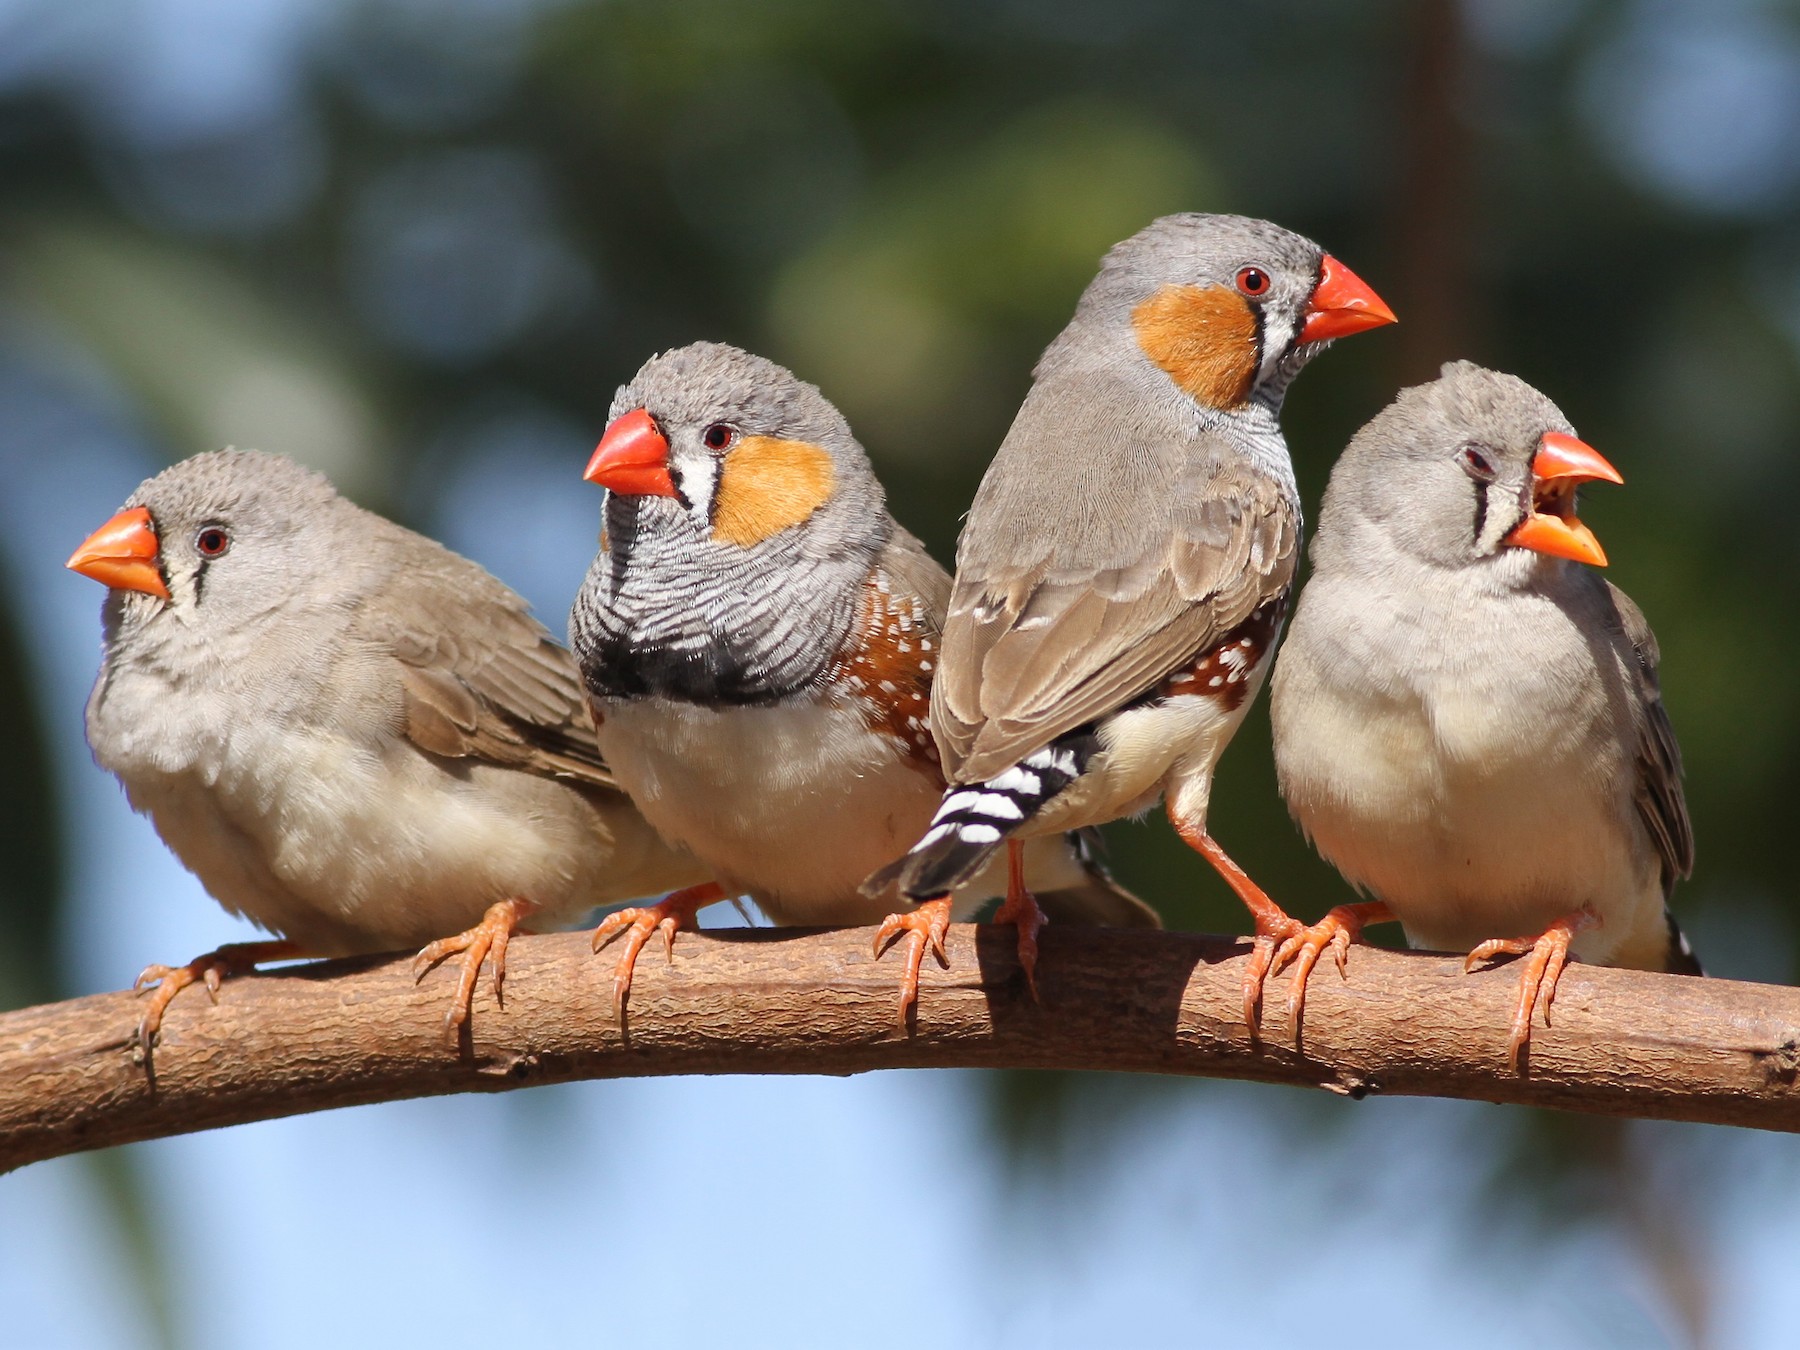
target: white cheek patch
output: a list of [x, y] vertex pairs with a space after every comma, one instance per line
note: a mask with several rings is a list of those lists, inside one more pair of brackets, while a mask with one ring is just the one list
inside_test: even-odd
[[1265, 305], [1261, 311], [1262, 325], [1262, 356], [1258, 380], [1259, 384], [1274, 376], [1281, 359], [1289, 350], [1290, 345], [1296, 334], [1296, 329], [1288, 317]]
[[676, 487], [688, 504], [688, 509], [693, 518], [703, 524], [710, 520], [719, 471], [719, 461], [711, 455], [673, 457], [670, 461]]

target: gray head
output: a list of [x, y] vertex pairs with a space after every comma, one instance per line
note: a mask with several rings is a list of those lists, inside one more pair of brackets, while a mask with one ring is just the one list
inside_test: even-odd
[[1276, 408], [1292, 376], [1330, 340], [1394, 321], [1393, 313], [1366, 284], [1312, 241], [1266, 221], [1239, 216], [1187, 213], [1162, 217], [1111, 250], [1081, 300], [1073, 323], [1045, 355], [1045, 368], [1067, 358], [1147, 360], [1202, 406], [1229, 411], [1255, 401]]
[[328, 480], [279, 456], [230, 449], [200, 454], [176, 464], [142, 483], [119, 511], [78, 549], [67, 565], [110, 587], [103, 614], [108, 643], [193, 631], [234, 632], [272, 612], [302, 611], [330, 598], [342, 553], [338, 533], [346, 515], [364, 515], [340, 499]]
[[[844, 418], [818, 390], [772, 362], [725, 344], [697, 343], [651, 358], [616, 395], [608, 427], [584, 476], [608, 489], [602, 547], [577, 607], [572, 634], [594, 690], [650, 691], [698, 699], [773, 699], [816, 677], [849, 629], [866, 577], [893, 530], [880, 484]], [[804, 610], [803, 633], [794, 626], [796, 606]]]
[[1438, 568], [1490, 568], [1503, 583], [1523, 584], [1541, 564], [1541, 555], [1604, 566], [1605, 556], [1591, 532], [1575, 516], [1576, 489], [1594, 478], [1622, 482], [1615, 469], [1578, 439], [1557, 405], [1521, 379], [1465, 362], [1452, 362], [1432, 382], [1407, 389], [1354, 437], [1334, 468], [1322, 508], [1313, 557], [1321, 569], [1348, 559], [1353, 540], [1371, 529], [1409, 555]]
[[615, 396], [606, 435], [591, 460], [585, 477], [610, 489], [609, 513], [634, 516], [639, 530], [659, 529], [684, 535], [701, 552], [753, 549], [781, 538], [811, 554], [842, 548], [848, 540], [884, 539], [884, 493], [842, 414], [817, 389], [771, 361], [725, 344], [697, 343], [651, 358]]

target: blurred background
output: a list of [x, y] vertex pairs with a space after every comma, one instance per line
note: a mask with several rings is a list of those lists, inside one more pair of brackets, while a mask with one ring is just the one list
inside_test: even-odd
[[[1297, 0], [1253, 6], [1185, 0], [767, 0], [0, 0], [0, 892], [0, 1007], [125, 986], [140, 968], [250, 935], [209, 901], [85, 753], [80, 710], [96, 664], [100, 590], [60, 566], [76, 543], [163, 463], [228, 442], [282, 452], [329, 472], [349, 494], [471, 554], [526, 594], [556, 631], [593, 549], [599, 496], [578, 480], [615, 388], [653, 351], [703, 337], [751, 346], [820, 384], [859, 428], [902, 519], [949, 559], [961, 510], [1025, 390], [1031, 365], [1111, 243], [1172, 209], [1266, 215], [1323, 241], [1398, 309], [1402, 324], [1341, 347], [1298, 382], [1285, 419], [1309, 507], [1339, 447], [1396, 389], [1466, 355], [1538, 383], [1629, 479], [1583, 507], [1663, 642], [1665, 695], [1685, 751], [1700, 867], [1675, 907], [1714, 974], [1786, 982], [1797, 976], [1793, 862], [1780, 845], [1800, 783], [1800, 535], [1800, 12], [1775, 0]], [[0, 1344], [10, 1347], [223, 1347], [521, 1340], [645, 1345], [1220, 1345], [1327, 1335], [1347, 1345], [1792, 1346], [1795, 1145], [1780, 1136], [1575, 1119], [1464, 1103], [1341, 1100], [1261, 1086], [1094, 1076], [905, 1073], [856, 1078], [620, 1082], [355, 1110], [61, 1160], [0, 1179]], [[1289, 825], [1273, 785], [1264, 700], [1223, 762], [1214, 833], [1293, 912], [1314, 917], [1347, 894]], [[1178, 927], [1241, 932], [1244, 912], [1159, 820], [1110, 832], [1114, 867]]]

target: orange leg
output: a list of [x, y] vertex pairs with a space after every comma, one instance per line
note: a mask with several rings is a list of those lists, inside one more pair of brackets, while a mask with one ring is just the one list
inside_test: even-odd
[[622, 1020], [638, 955], [653, 933], [662, 932], [666, 954], [671, 961], [674, 935], [682, 927], [693, 927], [698, 909], [727, 898], [724, 887], [715, 881], [675, 891], [655, 905], [622, 909], [606, 916], [593, 935], [592, 949], [597, 952], [621, 932], [630, 931], [614, 975], [614, 995], [616, 1008]]
[[149, 1055], [166, 1009], [180, 991], [196, 983], [203, 983], [215, 1004], [224, 979], [251, 973], [258, 964], [306, 957], [310, 954], [295, 943], [283, 939], [227, 944], [178, 968], [155, 963], [147, 966], [139, 975], [133, 987], [137, 993], [155, 985], [138, 1025], [137, 1037], [144, 1056]]
[[1289, 994], [1288, 1007], [1298, 1044], [1307, 981], [1316, 962], [1328, 947], [1332, 952], [1341, 976], [1347, 976], [1347, 953], [1351, 944], [1360, 940], [1362, 930], [1367, 924], [1396, 921], [1386, 904], [1379, 902], [1364, 902], [1334, 907], [1317, 923], [1286, 938], [1272, 957], [1271, 973], [1279, 973], [1291, 960], [1296, 963]]
[[1166, 808], [1170, 820], [1181, 838], [1210, 862], [1250, 911], [1256, 926], [1252, 952], [1243, 977], [1242, 990], [1244, 1019], [1253, 1036], [1257, 1034], [1263, 985], [1272, 968], [1277, 945], [1305, 935], [1306, 927], [1290, 917], [1250, 879], [1201, 826], [1192, 825], [1178, 817], [1171, 805]]
[[1018, 958], [1034, 1002], [1039, 1001], [1034, 977], [1038, 951], [1037, 934], [1048, 920], [1024, 882], [1023, 843], [1009, 838], [1007, 842], [1008, 858], [1008, 889], [1006, 898], [993, 917], [995, 924], [1010, 923], [1016, 925]]
[[1493, 939], [1479, 944], [1465, 959], [1465, 973], [1477, 963], [1501, 955], [1530, 955], [1520, 975], [1518, 997], [1508, 1043], [1508, 1062], [1512, 1072], [1519, 1073], [1522, 1054], [1529, 1041], [1532, 1012], [1541, 999], [1544, 1023], [1547, 1028], [1558, 982], [1569, 955], [1569, 947], [1576, 934], [1601, 923], [1597, 915], [1588, 907], [1554, 921], [1540, 936], [1511, 939]]
[[416, 982], [436, 964], [459, 952], [463, 958], [457, 986], [444, 1020], [447, 1044], [455, 1048], [461, 1028], [471, 1014], [473, 994], [483, 962], [492, 956], [492, 986], [496, 1003], [502, 1002], [507, 950], [511, 935], [520, 930], [519, 923], [539, 907], [533, 902], [518, 896], [490, 905], [477, 925], [459, 934], [432, 942], [419, 952], [412, 963]]
[[[877, 961], [888, 943], [904, 932], [910, 935], [906, 963], [901, 980], [898, 1018], [901, 1025], [905, 1025], [909, 1009], [917, 1002], [919, 975], [925, 950], [929, 945], [943, 965], [948, 966], [945, 939], [951, 908], [950, 898], [946, 896], [922, 902], [913, 911], [891, 914], [883, 921], [874, 939], [873, 954]], [[1021, 929], [1021, 948], [1025, 943]]]

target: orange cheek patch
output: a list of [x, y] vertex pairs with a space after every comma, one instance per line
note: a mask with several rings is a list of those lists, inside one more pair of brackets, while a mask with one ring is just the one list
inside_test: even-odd
[[1189, 395], [1208, 406], [1224, 409], [1238, 408], [1248, 400], [1257, 370], [1257, 320], [1248, 303], [1233, 290], [1220, 286], [1205, 287], [1167, 285], [1135, 308], [1131, 321], [1140, 348]]
[[713, 516], [713, 539], [747, 548], [807, 519], [831, 496], [836, 477], [829, 454], [819, 446], [807, 442], [752, 436], [744, 437], [724, 458], [716, 491]]

